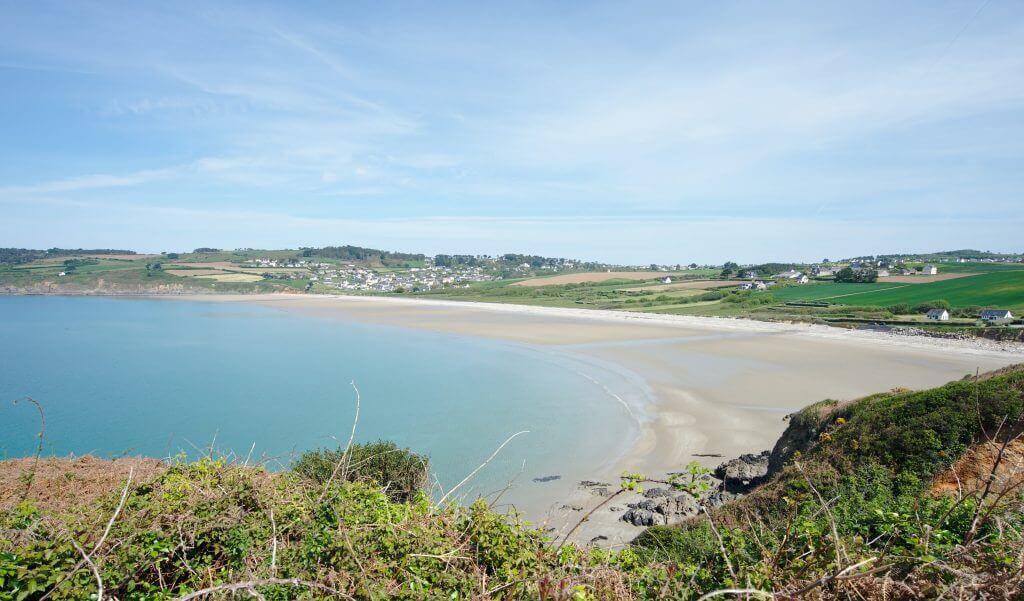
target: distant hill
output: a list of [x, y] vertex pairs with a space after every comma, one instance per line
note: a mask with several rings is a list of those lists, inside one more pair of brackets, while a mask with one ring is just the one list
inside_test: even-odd
[[0, 264], [24, 264], [41, 258], [86, 255], [136, 255], [135, 251], [119, 249], [75, 249], [53, 248], [42, 250], [18, 248], [0, 248]]

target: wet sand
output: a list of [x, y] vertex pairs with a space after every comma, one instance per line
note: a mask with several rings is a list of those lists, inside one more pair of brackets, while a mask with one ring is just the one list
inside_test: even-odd
[[[1024, 348], [1012, 352], [979, 343], [850, 331], [803, 324], [782, 324], [726, 319], [393, 298], [288, 295], [201, 297], [201, 300], [254, 303], [321, 318], [350, 320], [519, 342], [634, 375], [645, 406], [637, 407], [640, 434], [626, 455], [610, 458], [606, 469], [592, 478], [614, 484], [625, 469], [659, 477], [696, 459], [711, 468], [724, 459], [771, 448], [785, 427], [784, 416], [824, 398], [849, 399], [898, 387], [922, 389], [1024, 360]], [[552, 500], [543, 516], [533, 509], [530, 517], [562, 529], [582, 512], [560, 509], [565, 504], [589, 508], [601, 500], [581, 488], [568, 499]], [[603, 511], [576, 536], [583, 541], [599, 533], [610, 537], [612, 544], [624, 542], [641, 530], [615, 520], [619, 514]], [[544, 484], [526, 483], [542, 495]]]

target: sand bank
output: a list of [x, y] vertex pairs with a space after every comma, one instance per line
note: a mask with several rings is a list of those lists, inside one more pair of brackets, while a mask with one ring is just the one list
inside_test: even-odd
[[[292, 295], [201, 297], [205, 300], [254, 303], [321, 318], [350, 320], [513, 341], [634, 374], [644, 389], [645, 406], [639, 407], [640, 435], [626, 455], [613, 458], [602, 472], [592, 477], [614, 483], [623, 469], [660, 476], [696, 460], [710, 467], [727, 458], [771, 448], [786, 425], [782, 418], [808, 404], [825, 398], [848, 399], [898, 387], [917, 389], [931, 387], [974, 373], [1024, 361], [1024, 349], [1008, 350], [980, 341], [955, 341], [838, 329], [825, 326], [758, 322], [746, 320], [395, 298]], [[599, 533], [625, 539], [639, 532], [608, 513], [589, 524], [582, 536]], [[575, 498], [553, 503], [552, 507], [593, 503], [589, 493], [582, 491]], [[555, 510], [550, 513], [553, 524], [563, 524], [574, 512]]]

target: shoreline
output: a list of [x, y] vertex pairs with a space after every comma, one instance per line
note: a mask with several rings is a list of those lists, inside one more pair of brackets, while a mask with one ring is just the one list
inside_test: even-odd
[[316, 294], [293, 292], [225, 293], [217, 292], [157, 292], [145, 291], [131, 292], [59, 292], [0, 292], [4, 296], [45, 296], [168, 299], [219, 302], [261, 302], [265, 301], [331, 299], [344, 301], [377, 303], [408, 303], [424, 306], [457, 307], [533, 315], [542, 315], [616, 322], [658, 324], [717, 330], [800, 333], [834, 339], [885, 342], [895, 345], [931, 349], [947, 349], [951, 346], [962, 352], [973, 352], [1018, 355], [1024, 361], [1024, 343], [1002, 342], [984, 338], [943, 338], [912, 334], [897, 334], [874, 330], [845, 328], [829, 325], [790, 321], [770, 321], [739, 317], [725, 317], [611, 310], [605, 309], [581, 309], [500, 302], [489, 302], [374, 295]]
[[[824, 398], [851, 399], [898, 387], [921, 389], [943, 384], [979, 370], [984, 371], [1024, 361], [1024, 347], [1007, 350], [1004, 345], [898, 335], [809, 324], [795, 324], [735, 319], [540, 307], [521, 305], [365, 296], [287, 295], [216, 295], [160, 297], [181, 300], [254, 303], [321, 319], [339, 319], [487, 338], [523, 344], [607, 370], [630, 374], [645, 391], [638, 433], [623, 454], [607, 459], [608, 468], [587, 478], [615, 484], [624, 470], [660, 477], [695, 460], [709, 468], [741, 454], [771, 449], [784, 427], [786, 415]], [[591, 489], [577, 486], [568, 497], [552, 498], [544, 517], [532, 520], [562, 532], [600, 500]], [[620, 513], [603, 510], [578, 530], [575, 539], [585, 542], [596, 535], [608, 536], [607, 545], [624, 544], [642, 530], [618, 520]], [[522, 486], [536, 488], [530, 481]]]
[[[787, 415], [811, 403], [827, 398], [846, 400], [898, 387], [915, 389], [928, 388], [975, 373], [1024, 362], [1024, 344], [1012, 348], [989, 341], [939, 339], [814, 325], [696, 316], [687, 316], [428, 299], [369, 296], [280, 294], [125, 294], [117, 295], [66, 295], [155, 300], [255, 304], [315, 319], [333, 319], [487, 339], [530, 348], [586, 378], [626, 407], [638, 424], [634, 432], [623, 431], [607, 441], [608, 455], [601, 468], [584, 478], [609, 483], [614, 491], [619, 475], [627, 470], [658, 478], [695, 460], [709, 468], [740, 455], [771, 449], [784, 428]], [[566, 479], [548, 485], [524, 478], [515, 483], [532, 501], [528, 516], [534, 523], [563, 531], [602, 499], [593, 490]], [[609, 538], [602, 544], [616, 546], [629, 541], [642, 530], [618, 520], [620, 513], [604, 509], [580, 528], [574, 538], [584, 543], [598, 534]]]

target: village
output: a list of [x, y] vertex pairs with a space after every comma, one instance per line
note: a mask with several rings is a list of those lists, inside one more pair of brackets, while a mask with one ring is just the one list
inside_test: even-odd
[[449, 287], [468, 287], [470, 283], [500, 279], [481, 266], [435, 266], [433, 258], [424, 259], [424, 266], [398, 270], [372, 268], [351, 263], [333, 263], [292, 258], [279, 260], [267, 258], [257, 258], [246, 262], [253, 267], [279, 270], [291, 268], [299, 271], [268, 272], [263, 277], [309, 279], [308, 289], [316, 285], [339, 290], [386, 293], [391, 292], [422, 292]]

